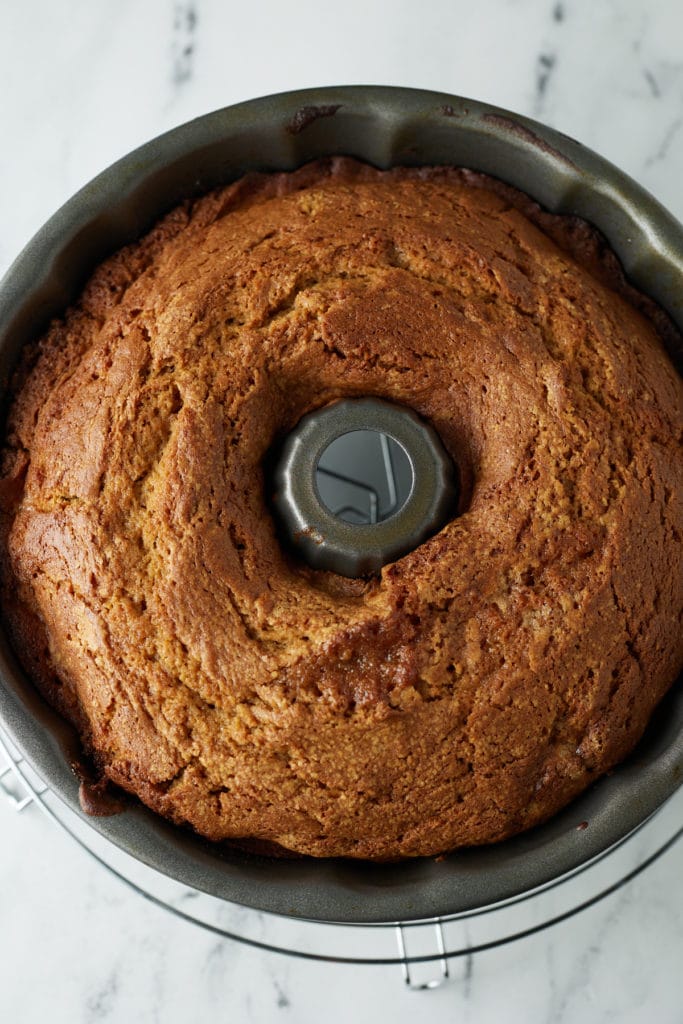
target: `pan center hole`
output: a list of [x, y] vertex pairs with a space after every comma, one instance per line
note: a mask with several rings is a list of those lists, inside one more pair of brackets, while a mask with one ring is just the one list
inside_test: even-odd
[[337, 518], [345, 522], [358, 525], [378, 524], [388, 519], [402, 508], [410, 496], [414, 481], [413, 467], [406, 451], [396, 440], [383, 432], [367, 429], [360, 429], [345, 433], [335, 438], [322, 452], [315, 471], [315, 481], [319, 497], [325, 507]]

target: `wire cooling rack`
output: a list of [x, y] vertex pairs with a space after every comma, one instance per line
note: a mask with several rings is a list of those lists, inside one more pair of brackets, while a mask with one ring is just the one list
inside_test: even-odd
[[614, 894], [672, 849], [683, 835], [683, 788], [630, 837], [577, 870], [535, 890], [503, 902], [446, 918], [379, 925], [332, 925], [296, 920], [240, 907], [192, 889], [162, 875], [119, 850], [70, 809], [41, 780], [0, 728], [0, 788], [17, 813], [35, 806], [71, 835], [77, 844], [139, 895], [186, 921], [219, 936], [261, 949], [310, 960], [343, 964], [394, 965], [400, 967], [405, 985], [417, 991], [438, 987], [450, 979], [450, 960], [470, 957], [521, 940], [555, 926]]

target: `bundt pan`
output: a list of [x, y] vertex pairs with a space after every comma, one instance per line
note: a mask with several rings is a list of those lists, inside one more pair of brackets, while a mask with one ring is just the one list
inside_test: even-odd
[[[289, 170], [320, 156], [345, 153], [379, 166], [449, 164], [484, 171], [524, 190], [552, 212], [580, 215], [599, 228], [619, 256], [632, 283], [663, 305], [683, 333], [683, 229], [650, 195], [605, 160], [564, 135], [522, 117], [469, 100], [433, 92], [384, 87], [345, 87], [298, 91], [255, 100], [214, 112], [173, 130], [131, 153], [94, 179], [52, 217], [19, 256], [0, 286], [0, 356], [4, 389], [21, 348], [76, 296], [89, 273], [103, 257], [144, 233], [158, 217], [183, 198], [226, 183], [251, 170]], [[368, 924], [448, 915], [495, 903], [534, 888], [573, 870], [623, 840], [650, 817], [683, 781], [683, 679], [679, 679], [658, 711], [633, 756], [545, 824], [502, 844], [456, 852], [442, 860], [426, 859], [381, 865], [350, 861], [271, 860], [208, 843], [164, 821], [133, 800], [118, 815], [88, 819], [91, 827], [139, 860], [193, 888], [254, 908], [311, 920]], [[39, 698], [2, 635], [0, 639], [0, 717], [10, 736], [51, 789], [79, 815], [78, 779], [70, 766], [79, 743], [75, 734]], [[672, 353], [679, 366], [682, 353]]]

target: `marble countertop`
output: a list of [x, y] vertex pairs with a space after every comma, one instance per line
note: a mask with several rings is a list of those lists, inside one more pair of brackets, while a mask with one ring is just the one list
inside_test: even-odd
[[[683, 7], [679, 0], [490, 0], [475, 6], [460, 0], [347, 0], [339, 6], [318, 2], [232, 4], [217, 0], [116, 0], [24, 0], [0, 5], [0, 107], [3, 136], [0, 158], [0, 274], [43, 221], [79, 187], [116, 158], [165, 129], [221, 105], [280, 90], [336, 83], [384, 83], [432, 88], [476, 97], [538, 118], [581, 140], [630, 173], [679, 217], [683, 219]], [[453, 963], [451, 983], [433, 992], [407, 992], [396, 967], [356, 967], [301, 962], [220, 939], [141, 899], [94, 862], [33, 806], [19, 816], [0, 798], [0, 1020], [23, 1022], [237, 1021], [410, 1022], [421, 1014], [436, 1022], [567, 1024], [616, 1020], [625, 1024], [682, 1024], [683, 888], [681, 865], [683, 846], [674, 848], [638, 879], [584, 914], [530, 939]], [[683, 801], [678, 800], [658, 826], [662, 837], [683, 821]], [[640, 836], [624, 856], [636, 864], [647, 850]]]

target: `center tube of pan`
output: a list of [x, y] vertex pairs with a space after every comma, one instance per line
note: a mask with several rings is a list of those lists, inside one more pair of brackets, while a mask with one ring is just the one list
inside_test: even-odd
[[409, 408], [374, 398], [340, 400], [303, 417], [285, 441], [276, 466], [274, 504], [286, 541], [292, 550], [313, 568], [330, 570], [349, 577], [364, 576], [401, 557], [439, 530], [454, 513], [457, 500], [457, 477], [455, 468], [434, 429]]

